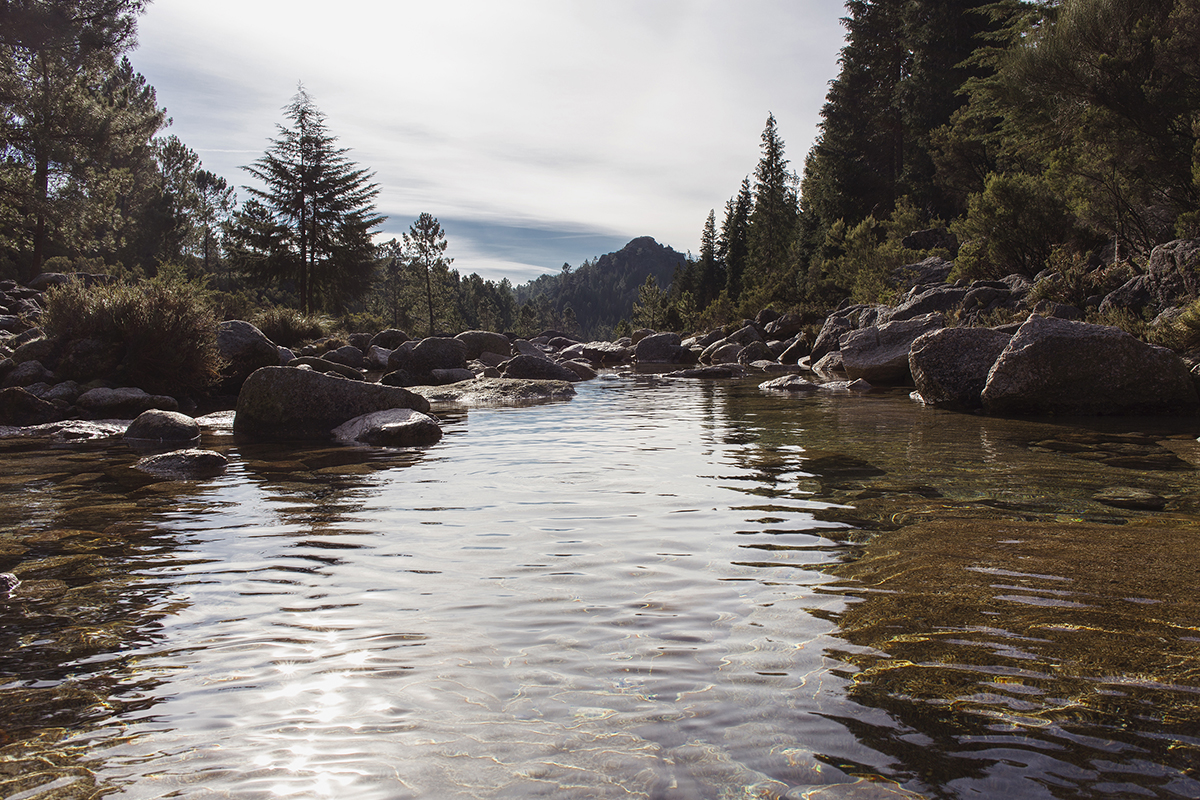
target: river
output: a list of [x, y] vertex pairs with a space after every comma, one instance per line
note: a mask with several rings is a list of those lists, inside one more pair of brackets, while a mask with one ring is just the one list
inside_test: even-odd
[[0, 439], [0, 568], [24, 579], [14, 596], [0, 599], [0, 796], [13, 800], [112, 798], [948, 798], [1200, 797], [1200, 422], [1156, 419], [1007, 420], [921, 408], [901, 390], [796, 397], [759, 390], [755, 381], [700, 382], [609, 372], [563, 403], [440, 413], [445, 438], [423, 451], [266, 444], [236, 439], [226, 425], [205, 432], [203, 445], [230, 457], [227, 474], [211, 481], [158, 483], [129, 467], [138, 456], [117, 440], [57, 444], [46, 440]]

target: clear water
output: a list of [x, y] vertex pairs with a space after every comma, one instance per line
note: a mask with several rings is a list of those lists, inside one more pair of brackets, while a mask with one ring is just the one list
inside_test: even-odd
[[[1008, 421], [922, 409], [900, 392], [794, 397], [760, 392], [752, 382], [713, 384], [610, 374], [583, 385], [569, 403], [444, 413], [444, 440], [421, 452], [254, 444], [211, 431], [203, 444], [231, 457], [225, 477], [196, 483], [151, 483], [128, 467], [137, 457], [118, 442], [66, 445], [8, 439], [0, 444], [0, 570], [17, 570], [27, 582], [0, 606], [0, 794], [4, 797], [589, 798], [1200, 797], [1200, 486], [1195, 421], [1105, 420]], [[1139, 488], [1163, 499], [1161, 510], [1121, 509], [1094, 499], [1107, 487]]]

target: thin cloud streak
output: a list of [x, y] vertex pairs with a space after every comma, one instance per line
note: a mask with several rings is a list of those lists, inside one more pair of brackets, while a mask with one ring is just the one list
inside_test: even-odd
[[487, 242], [508, 225], [514, 237], [528, 230], [596, 231], [601, 242], [649, 235], [682, 251], [695, 248], [709, 208], [720, 209], [758, 162], [759, 138], [768, 112], [774, 112], [796, 170], [814, 138], [821, 105], [842, 42], [841, 1], [760, 0], [736, 5], [695, 0], [611, 0], [605, 2], [448, 0], [438, 3], [344, 0], [332, 14], [327, 3], [268, 0], [155, 0], [140, 23], [140, 48], [131, 58], [154, 86], [175, 123], [171, 131], [199, 153], [206, 166], [239, 186], [249, 179], [240, 169], [265, 150], [300, 80], [353, 160], [373, 170], [381, 189], [379, 208], [390, 215], [383, 237], [399, 236], [420, 213], [483, 224], [454, 264], [461, 272], [520, 281], [600, 253], [566, 257], [561, 242], [534, 235], [515, 260]]

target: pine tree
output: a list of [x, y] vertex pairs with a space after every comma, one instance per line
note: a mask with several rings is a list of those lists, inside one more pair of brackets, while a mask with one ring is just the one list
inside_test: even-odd
[[806, 212], [815, 214], [825, 230], [840, 218], [852, 226], [869, 216], [886, 219], [901, 196], [910, 196], [928, 215], [947, 218], [962, 211], [935, 181], [933, 132], [950, 121], [952, 113], [965, 102], [959, 89], [980, 70], [969, 58], [983, 43], [979, 35], [995, 27], [992, 19], [980, 11], [993, 0], [955, 0], [951, 2], [896, 0], [847, 0], [847, 42], [841, 51], [839, 75], [831, 84], [822, 113], [819, 138], [806, 159], [801, 191]]
[[444, 232], [436, 218], [427, 213], [422, 213], [403, 237], [406, 258], [423, 281], [428, 315], [428, 336], [435, 336], [435, 308], [443, 305], [443, 287], [449, 275], [449, 266], [453, 260], [444, 255], [448, 245]]
[[702, 234], [699, 260], [695, 265], [693, 286], [680, 287], [680, 291], [691, 291], [698, 306], [703, 308], [717, 296], [725, 285], [725, 277], [718, 253], [719, 244], [717, 236], [714, 210], [710, 210]]
[[748, 251], [749, 222], [753, 204], [749, 178], [743, 180], [739, 193], [726, 203], [724, 219], [718, 244], [718, 260], [724, 265], [725, 275], [725, 290], [731, 300], [737, 301], [742, 291]]
[[149, 141], [166, 119], [155, 103], [153, 90], [120, 56], [133, 45], [137, 17], [145, 3], [132, 0], [45, 0], [44, 2], [0, 3], [0, 146], [5, 162], [0, 174], [0, 242], [26, 278], [39, 273], [46, 258], [54, 255], [116, 257], [131, 239], [134, 222], [128, 214], [141, 212], [150, 192], [153, 172]]
[[336, 147], [337, 138], [328, 132], [323, 116], [302, 86], [284, 111], [291, 125], [277, 125], [279, 133], [263, 157], [244, 169], [262, 182], [263, 187], [244, 187], [270, 211], [274, 222], [286, 230], [285, 252], [263, 262], [280, 271], [273, 278], [289, 278], [296, 282], [301, 312], [308, 314], [318, 307], [342, 307], [348, 300], [362, 296], [371, 285], [375, 264], [371, 235], [384, 218], [376, 213], [374, 202], [379, 190], [368, 170], [356, 165], [346, 155], [349, 149]]
[[789, 246], [795, 234], [797, 215], [797, 203], [794, 188], [796, 180], [787, 168], [789, 163], [784, 156], [784, 144], [778, 133], [774, 114], [768, 116], [762, 136], [762, 154], [755, 171], [754, 206], [749, 218], [747, 264], [744, 289], [753, 288], [772, 293], [782, 277], [787, 261]]

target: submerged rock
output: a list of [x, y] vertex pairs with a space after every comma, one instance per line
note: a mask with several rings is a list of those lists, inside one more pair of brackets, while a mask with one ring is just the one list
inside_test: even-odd
[[1166, 506], [1166, 499], [1156, 494], [1140, 489], [1130, 487], [1116, 486], [1103, 489], [1093, 495], [1093, 499], [1106, 505], [1124, 509], [1137, 510], [1160, 511]]
[[709, 379], [717, 379], [740, 378], [747, 374], [746, 368], [734, 362], [701, 367], [693, 368], [666, 373], [665, 377], [680, 378]]
[[478, 378], [471, 381], [466, 381], [444, 386], [426, 386], [416, 387], [429, 402], [441, 406], [462, 407], [485, 406], [526, 405], [544, 402], [569, 399], [577, 393], [569, 381], [502, 378]]
[[518, 355], [507, 362], [503, 370], [504, 377], [512, 379], [530, 379], [574, 382], [580, 380], [580, 376], [573, 371], [546, 358], [530, 355]]
[[214, 477], [223, 473], [228, 465], [226, 457], [213, 451], [197, 449], [185, 449], [147, 457], [140, 460], [134, 464], [134, 468], [153, 476], [168, 480], [188, 480]]

